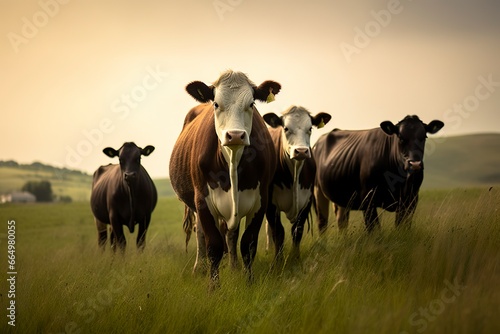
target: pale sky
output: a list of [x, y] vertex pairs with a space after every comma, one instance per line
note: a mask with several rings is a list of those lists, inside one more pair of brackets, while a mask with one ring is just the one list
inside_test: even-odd
[[500, 2], [493, 0], [436, 0], [366, 1], [362, 2], [326, 0], [285, 1], [235, 0], [142, 1], [122, 0], [97, 1], [91, 0], [0, 0], [0, 134], [0, 160], [14, 159], [21, 163], [42, 162], [92, 173], [99, 165], [118, 162], [105, 156], [101, 150], [108, 145], [118, 149], [125, 141], [134, 141], [138, 146], [155, 145], [156, 151], [141, 161], [153, 177], [166, 177], [172, 147], [180, 132], [185, 114], [197, 103], [183, 88], [192, 81], [214, 82], [221, 72], [229, 68], [244, 72], [258, 85], [265, 80], [281, 82], [282, 90], [271, 104], [257, 104], [258, 111], [280, 113], [293, 104], [304, 106], [314, 114], [322, 111], [332, 114], [332, 121], [324, 128], [316, 131], [313, 138], [334, 128], [360, 129], [377, 127], [384, 120], [398, 121], [408, 114], [418, 114], [426, 123], [438, 118], [447, 124], [439, 135], [454, 135], [484, 132], [500, 132]]

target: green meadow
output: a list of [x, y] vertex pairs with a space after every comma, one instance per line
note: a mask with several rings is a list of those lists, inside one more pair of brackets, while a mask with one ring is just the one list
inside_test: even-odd
[[[353, 212], [347, 233], [341, 235], [333, 222], [325, 235], [319, 236], [315, 225], [304, 235], [300, 262], [285, 261], [284, 267], [271, 271], [272, 252], [266, 253], [263, 227], [254, 266], [255, 282], [248, 286], [243, 272], [229, 268], [227, 258], [222, 261], [220, 288], [209, 291], [207, 277], [193, 276], [192, 272], [196, 251], [195, 239], [191, 241], [186, 253], [182, 225], [183, 205], [174, 197], [161, 197], [154, 213], [144, 253], [137, 253], [134, 235], [128, 234], [126, 255], [112, 254], [109, 246], [103, 254], [97, 248], [97, 236], [88, 202], [17, 205], [0, 205], [0, 268], [3, 273], [0, 288], [1, 314], [0, 333], [450, 333], [500, 333], [500, 266], [500, 188], [481, 187], [449, 190], [423, 190], [413, 226], [410, 230], [396, 230], [391, 213], [381, 213], [381, 230], [369, 235], [364, 231], [360, 214]], [[15, 298], [9, 297], [7, 250], [8, 222], [15, 220]], [[15, 327], [9, 325], [8, 310], [11, 300], [15, 300]], [[286, 255], [291, 249], [290, 224], [286, 222]]]

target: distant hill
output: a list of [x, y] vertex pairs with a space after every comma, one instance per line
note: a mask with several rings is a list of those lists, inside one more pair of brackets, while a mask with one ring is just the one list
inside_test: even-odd
[[[430, 137], [427, 142], [425, 161], [425, 175], [424, 182], [422, 187], [426, 189], [442, 189], [462, 187], [500, 185], [500, 134], [477, 134], [452, 137], [438, 138]], [[34, 181], [47, 180], [51, 182], [54, 194], [58, 196], [70, 196], [75, 201], [88, 201], [90, 197], [92, 175], [80, 171], [54, 167], [37, 162], [30, 164], [19, 164], [14, 161], [0, 161], [0, 195], [18, 190], [28, 181]], [[175, 196], [168, 178], [154, 180], [160, 197]]]
[[[30, 164], [19, 164], [14, 161], [0, 161], [0, 194], [6, 194], [15, 191], [20, 190], [27, 181], [36, 181], [47, 180], [51, 182], [53, 192], [57, 197], [64, 196], [69, 196], [75, 201], [88, 201], [90, 198], [92, 179], [92, 175], [76, 170], [72, 170], [64, 168], [59, 168], [37, 162]], [[154, 180], [160, 197], [165, 197], [172, 196], [174, 193], [170, 185], [170, 181], [167, 178]]]
[[69, 196], [75, 201], [82, 201], [89, 200], [92, 176], [83, 172], [64, 168], [59, 168], [37, 162], [30, 164], [19, 164], [14, 161], [0, 161], [0, 193], [4, 194], [21, 189], [24, 184], [29, 181], [40, 181], [45, 180], [50, 181], [54, 195], [58, 196]]
[[500, 134], [476, 134], [474, 135], [469, 135], [441, 138], [429, 138], [426, 146], [425, 167], [425, 175], [424, 182], [422, 187], [427, 189], [446, 188], [477, 186], [487, 186], [500, 185]]

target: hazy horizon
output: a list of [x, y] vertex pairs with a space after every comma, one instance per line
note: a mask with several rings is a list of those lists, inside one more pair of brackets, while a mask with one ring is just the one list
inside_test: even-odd
[[224, 0], [175, 2], [171, 1], [94, 1], [32, 0], [19, 2], [1, 1], [0, 30], [4, 37], [0, 43], [1, 75], [0, 105], [2, 109], [0, 160], [14, 160], [22, 164], [36, 162], [92, 173], [100, 165], [118, 162], [102, 154], [103, 147], [119, 148], [125, 141], [134, 141], [138, 146], [154, 145], [157, 150], [143, 160], [143, 165], [154, 178], [167, 177], [171, 149], [181, 129], [185, 114], [198, 103], [183, 90], [190, 81], [199, 80], [210, 84], [227, 68], [245, 72], [257, 84], [269, 79], [281, 83], [282, 90], [271, 104], [257, 103], [258, 111], [280, 113], [293, 104], [305, 106], [312, 113], [329, 112], [333, 120], [325, 127], [314, 132], [313, 140], [334, 128], [351, 129], [373, 128], [386, 119], [397, 122], [409, 114], [417, 114], [425, 122], [440, 118], [446, 124], [439, 136], [500, 132], [500, 3], [493, 0], [373, 1], [369, 4], [340, 1], [243, 1]]

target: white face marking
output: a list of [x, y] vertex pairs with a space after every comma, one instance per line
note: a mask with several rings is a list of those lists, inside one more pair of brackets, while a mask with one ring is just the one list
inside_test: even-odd
[[293, 107], [283, 114], [283, 148], [288, 155], [293, 158], [298, 154], [302, 156], [302, 158], [310, 158], [310, 139], [312, 128], [312, 123], [310, 114], [305, 109], [298, 107]]
[[226, 221], [229, 230], [233, 230], [238, 227], [242, 217], [254, 213], [260, 206], [260, 195], [259, 186], [254, 190], [238, 191], [238, 173], [237, 169], [245, 146], [250, 145], [250, 135], [252, 128], [253, 113], [255, 109], [253, 96], [254, 92], [253, 85], [244, 74], [237, 72], [228, 72], [220, 77], [214, 84], [214, 105], [215, 129], [221, 145], [222, 154], [228, 164], [231, 187], [228, 192], [222, 191], [220, 187], [213, 190], [209, 188], [209, 194], [207, 201], [212, 215]]
[[216, 133], [222, 145], [232, 145], [227, 142], [228, 138], [228, 133], [241, 132], [242, 142], [234, 145], [243, 145], [247, 146], [250, 144], [249, 137], [251, 132], [254, 107], [253, 89], [247, 80], [242, 82], [231, 86], [223, 82], [215, 88], [214, 107]]
[[213, 189], [208, 185], [209, 193], [206, 199], [209, 209], [215, 219], [223, 219], [227, 224], [229, 230], [235, 230], [239, 225], [241, 218], [247, 217], [246, 221], [251, 221], [254, 215], [259, 209], [261, 205], [260, 188], [260, 182], [256, 189], [251, 189], [242, 191], [238, 191], [238, 199], [236, 211], [238, 216], [233, 217], [233, 201], [231, 191], [226, 192], [220, 187]]

